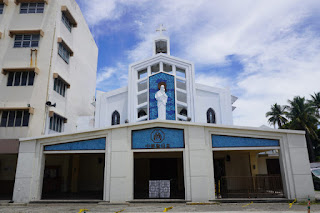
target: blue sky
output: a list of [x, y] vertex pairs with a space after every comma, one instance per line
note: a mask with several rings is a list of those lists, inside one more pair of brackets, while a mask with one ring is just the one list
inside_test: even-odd
[[216, 87], [225, 87], [230, 88], [231, 92], [240, 99], [234, 104], [237, 108], [234, 112], [234, 123], [238, 125], [253, 126], [267, 125], [265, 114], [273, 103], [285, 104], [296, 95], [309, 97], [312, 93], [320, 91], [320, 24], [320, 0], [314, 0], [223, 0], [94, 0], [77, 0], [99, 48], [99, 55], [97, 77], [97, 90], [108, 91], [127, 85], [128, 66], [132, 63], [150, 57], [152, 53], [152, 41], [156, 34], [155, 29], [162, 23], [167, 29], [166, 35], [171, 38], [171, 55], [194, 62], [195, 66], [196, 82]]

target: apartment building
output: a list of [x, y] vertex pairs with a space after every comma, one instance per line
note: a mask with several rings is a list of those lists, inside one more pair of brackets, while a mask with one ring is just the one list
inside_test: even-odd
[[19, 144], [19, 138], [31, 137], [63, 132], [72, 132], [77, 130], [77, 117], [82, 116], [94, 116], [94, 102], [98, 49], [80, 9], [75, 0], [0, 0], [0, 127], [0, 199], [11, 199], [14, 182]]

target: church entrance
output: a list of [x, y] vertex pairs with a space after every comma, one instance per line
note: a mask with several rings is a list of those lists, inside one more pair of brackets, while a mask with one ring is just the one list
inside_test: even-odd
[[42, 199], [68, 199], [72, 200], [85, 199], [89, 199], [102, 200], [103, 198], [104, 174], [105, 154], [45, 154], [45, 166], [43, 178]]
[[185, 199], [184, 177], [183, 160], [183, 152], [139, 152], [134, 154], [134, 199]]
[[279, 150], [239, 150], [235, 151], [213, 151], [214, 170], [215, 186], [216, 198], [280, 198], [284, 197], [282, 181], [279, 160]]

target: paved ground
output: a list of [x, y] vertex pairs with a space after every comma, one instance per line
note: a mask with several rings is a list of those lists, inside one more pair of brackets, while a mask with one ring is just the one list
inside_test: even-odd
[[[0, 212], [7, 213], [16, 213], [20, 212], [35, 213], [54, 213], [67, 212], [78, 213], [80, 209], [88, 209], [87, 213], [110, 212], [118, 212], [122, 211], [123, 213], [132, 212], [163, 212], [167, 208], [172, 206], [173, 208], [167, 211], [170, 212], [217, 212], [221, 211], [228, 212], [296, 212], [307, 212], [307, 206], [300, 204], [293, 204], [292, 208], [289, 208], [289, 204], [285, 203], [254, 203], [250, 204], [240, 203], [236, 203], [204, 205], [188, 205], [181, 203], [155, 203], [151, 204], [147, 203], [143, 204], [115, 205], [87, 204], [81, 204], [78, 203], [74, 204], [31, 204], [24, 206], [10, 206], [4, 205], [0, 206]], [[311, 207], [311, 212], [320, 212], [320, 204], [312, 204]]]
[[[26, 205], [10, 204], [4, 201], [0, 201], [0, 213], [60, 213], [64, 212], [69, 213], [78, 213], [82, 209], [88, 209], [87, 213], [110, 212], [117, 213], [124, 212], [122, 213], [135, 212], [163, 212], [165, 208], [174, 207], [167, 212], [221, 212], [219, 211], [228, 212], [248, 212], [252, 213], [257, 212], [263, 212], [267, 213], [276, 212], [292, 212], [296, 213], [300, 212], [307, 213], [307, 207], [306, 203], [294, 203], [290, 209], [288, 203], [219, 203], [208, 205], [188, 205], [184, 203], [133, 203], [125, 205], [95, 204], [76, 203], [68, 204], [30, 204]], [[316, 203], [311, 204], [311, 212], [320, 212], [320, 202]], [[320, 192], [316, 190], [316, 198], [320, 201]]]

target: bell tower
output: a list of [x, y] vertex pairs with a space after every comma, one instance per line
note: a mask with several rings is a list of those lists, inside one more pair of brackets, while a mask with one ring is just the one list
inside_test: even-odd
[[153, 55], [155, 55], [161, 53], [165, 54], [170, 55], [170, 42], [169, 38], [163, 35], [163, 31], [167, 31], [166, 30], [161, 23], [159, 28], [155, 31], [160, 32], [160, 34], [154, 41]]

